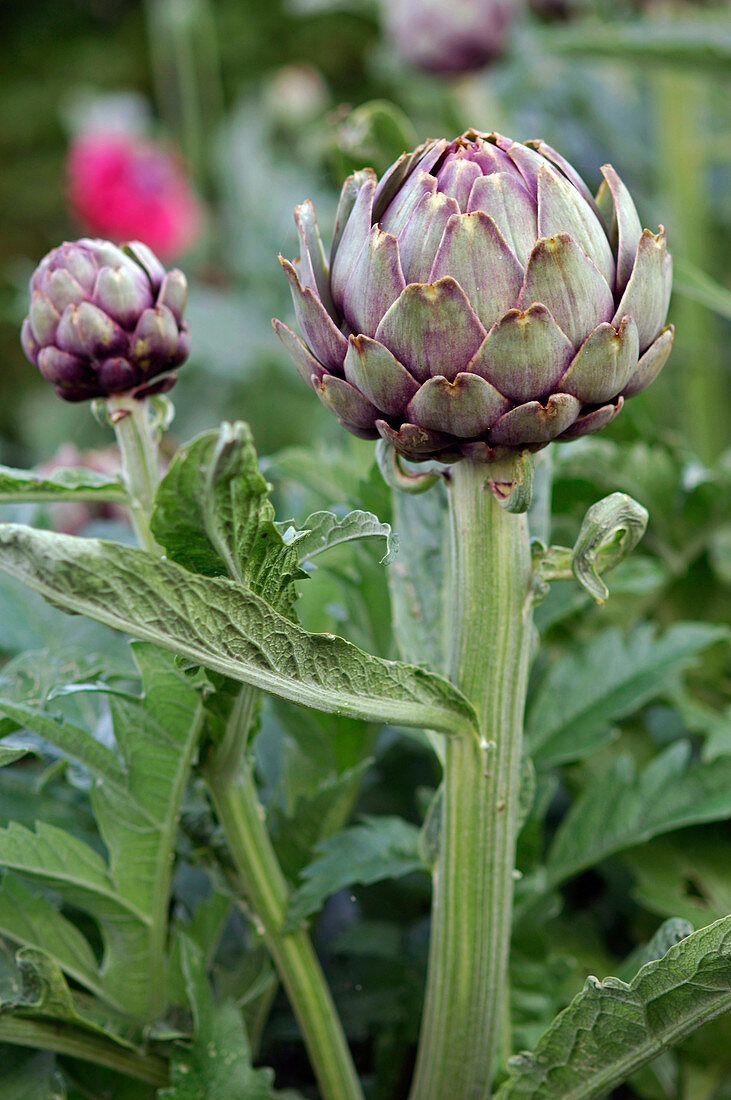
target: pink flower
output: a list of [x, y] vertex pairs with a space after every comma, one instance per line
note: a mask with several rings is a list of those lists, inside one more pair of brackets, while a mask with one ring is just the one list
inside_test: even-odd
[[195, 242], [201, 233], [203, 218], [201, 206], [174, 156], [154, 143], [131, 134], [94, 131], [78, 136], [70, 149], [67, 166], [68, 196], [73, 212], [88, 233], [116, 241], [141, 240], [163, 259], [178, 254]]

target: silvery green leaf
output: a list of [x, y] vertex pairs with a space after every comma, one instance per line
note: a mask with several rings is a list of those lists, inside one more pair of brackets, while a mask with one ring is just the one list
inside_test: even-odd
[[0, 715], [8, 725], [14, 724], [17, 729], [26, 729], [58, 748], [65, 754], [84, 764], [94, 775], [119, 784], [126, 783], [125, 769], [118, 756], [86, 730], [68, 721], [60, 715], [54, 716], [45, 708], [25, 703], [17, 703], [0, 695]]
[[571, 554], [571, 568], [577, 580], [599, 604], [606, 601], [610, 591], [599, 575], [599, 569], [609, 570], [634, 549], [644, 534], [649, 517], [646, 509], [627, 494], [616, 492], [597, 502], [588, 509]]
[[82, 539], [12, 524], [0, 525], [0, 568], [67, 610], [77, 612], [171, 650], [190, 661], [303, 705], [367, 720], [431, 729], [446, 733], [474, 735], [477, 717], [465, 697], [449, 682], [424, 669], [378, 658], [331, 634], [310, 634], [278, 613], [251, 590], [228, 580], [196, 575], [170, 561], [158, 559], [139, 549], [94, 539]]
[[542, 1036], [533, 1053], [524, 1052], [509, 1060], [510, 1076], [497, 1092], [495, 1100], [530, 1100], [537, 1097], [560, 1100], [599, 1100], [667, 1048], [731, 1007], [731, 917], [727, 917], [682, 939], [660, 959], [644, 965], [629, 985], [614, 976], [601, 981], [590, 976], [582, 990]]
[[355, 510], [340, 518], [332, 512], [322, 511], [316, 512], [307, 517], [298, 531], [293, 521], [275, 524], [285, 542], [296, 549], [301, 564], [310, 561], [319, 554], [333, 547], [352, 540], [378, 537], [386, 539], [386, 553], [381, 563], [388, 564], [393, 560], [398, 548], [398, 539], [392, 533], [390, 524], [382, 522], [370, 512]]
[[[92, 774], [91, 805], [108, 854], [108, 863], [91, 847], [65, 831], [41, 822], [32, 832], [14, 822], [0, 834], [0, 865], [56, 890], [69, 903], [93, 916], [100, 926], [104, 948], [103, 962], [94, 975], [77, 965], [78, 943], [72, 955], [62, 949], [63, 929], [48, 911], [42, 918], [59, 948], [53, 957], [67, 972], [112, 1007], [143, 1018], [155, 1015], [165, 1003], [164, 958], [177, 819], [203, 717], [199, 695], [169, 655], [139, 642], [133, 650], [142, 679], [144, 697], [114, 694], [108, 698], [119, 755], [99, 742], [87, 730], [26, 704], [0, 701], [0, 711], [83, 763]], [[0, 927], [7, 916], [9, 935], [30, 947], [48, 945], [35, 943], [39, 933], [30, 921], [12, 920], [0, 894]]]
[[0, 466], [0, 503], [19, 501], [51, 501], [76, 500], [126, 503], [128, 499], [124, 486], [120, 480], [85, 468], [64, 468], [42, 475], [29, 471]]
[[99, 993], [101, 987], [95, 955], [87, 940], [75, 925], [56, 909], [50, 901], [40, 893], [29, 888], [14, 874], [6, 871], [0, 886], [0, 933], [16, 945], [41, 949], [68, 975], [91, 991]]

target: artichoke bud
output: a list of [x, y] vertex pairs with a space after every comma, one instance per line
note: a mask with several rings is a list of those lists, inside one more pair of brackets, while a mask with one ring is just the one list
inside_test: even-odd
[[400, 57], [414, 67], [425, 71], [443, 73], [459, 73], [479, 68], [504, 51], [512, 24], [520, 6], [516, 0], [381, 0], [382, 16], [387, 34]]
[[343, 186], [328, 264], [310, 202], [296, 208], [301, 254], [296, 262], [280, 261], [290, 285], [300, 335], [277, 320], [274, 327], [302, 377], [348, 430], [363, 438], [383, 438], [407, 459], [495, 461], [599, 430], [619, 412], [625, 399], [644, 390], [662, 368], [672, 346], [673, 328], [665, 325], [673, 273], [663, 231], [643, 231], [630, 194], [610, 165], [602, 169], [605, 181], [596, 200], [574, 168], [544, 141], [520, 143], [496, 134], [470, 130], [454, 141], [432, 140], [399, 158], [379, 181], [370, 169], [352, 174]]
[[120, 248], [108, 241], [85, 238], [53, 249], [40, 263], [30, 281], [31, 299], [29, 314], [22, 327], [21, 342], [24, 352], [63, 398], [72, 401], [107, 397], [126, 392], [140, 398], [169, 389], [176, 379], [172, 369], [183, 363], [190, 350], [188, 325], [182, 320], [187, 288], [185, 277], [179, 270], [167, 272], [149, 248], [138, 241]]

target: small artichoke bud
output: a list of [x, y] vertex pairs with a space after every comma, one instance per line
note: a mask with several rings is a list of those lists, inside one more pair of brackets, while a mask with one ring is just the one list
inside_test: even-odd
[[140, 398], [169, 389], [177, 379], [174, 370], [186, 360], [190, 346], [188, 326], [182, 319], [187, 289], [185, 277], [179, 270], [166, 271], [151, 249], [137, 241], [120, 247], [103, 240], [86, 238], [54, 248], [40, 263], [30, 281], [31, 307], [22, 328], [21, 343], [26, 355], [65, 400], [76, 401], [127, 393]]
[[461, 73], [481, 68], [504, 51], [516, 12], [520, 5], [519, 0], [381, 0], [381, 9], [386, 32], [400, 56], [409, 64], [424, 71], [443, 73]]
[[362, 438], [384, 438], [405, 458], [492, 461], [599, 430], [619, 412], [625, 399], [644, 391], [666, 363], [674, 333], [665, 323], [671, 288], [671, 262], [663, 230], [643, 230], [629, 192], [611, 166], [603, 166], [604, 181], [595, 199], [575, 169], [544, 141], [521, 142], [471, 130], [455, 140], [430, 141], [402, 157], [378, 180], [369, 168], [345, 180], [328, 265], [311, 202], [296, 209], [301, 251], [296, 264], [280, 259], [291, 288], [300, 336], [275, 319], [274, 327], [302, 377], [346, 428]]

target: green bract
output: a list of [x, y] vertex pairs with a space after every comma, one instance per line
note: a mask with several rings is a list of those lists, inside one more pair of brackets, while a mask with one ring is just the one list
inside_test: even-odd
[[671, 263], [662, 226], [656, 235], [641, 227], [631, 196], [611, 165], [602, 169], [605, 180], [595, 199], [573, 167], [542, 140], [521, 144], [499, 135], [469, 131], [453, 141], [430, 141], [402, 157], [378, 181], [370, 168], [352, 174], [343, 185], [328, 266], [310, 201], [295, 210], [302, 254], [294, 263], [281, 259], [293, 296], [301, 338], [279, 320], [273, 325], [302, 376], [349, 431], [364, 438], [383, 437], [410, 460], [467, 457], [486, 462], [523, 449], [537, 450], [553, 439], [568, 440], [600, 429], [618, 413], [625, 399], [644, 390], [663, 367], [672, 345], [673, 328], [665, 325], [671, 287]]

